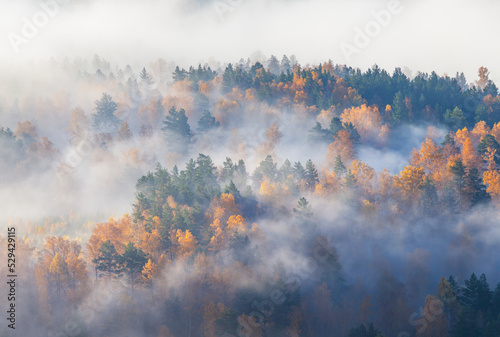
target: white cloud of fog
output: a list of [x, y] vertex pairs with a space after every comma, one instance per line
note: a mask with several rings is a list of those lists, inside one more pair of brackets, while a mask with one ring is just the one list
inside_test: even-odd
[[[30, 19], [41, 10], [40, 1], [2, 1], [0, 7], [1, 63], [11, 69], [12, 64], [22, 65], [50, 57], [79, 56], [90, 58], [96, 53], [113, 62], [145, 64], [160, 57], [180, 63], [185, 66], [215, 58], [224, 62], [231, 62], [250, 55], [257, 49], [268, 55], [295, 54], [302, 63], [318, 63], [331, 58], [335, 63], [347, 63], [339, 47], [342, 42], [352, 43], [356, 28], [364, 29], [367, 23], [373, 19], [371, 12], [386, 9], [389, 1], [381, 0], [372, 1], [280, 0], [271, 1], [255, 0], [231, 1], [233, 8], [225, 12], [221, 21], [214, 4], [223, 1], [162, 1], [156, 0], [138, 1], [117, 1], [69, 0], [45, 26], [16, 53], [9, 42], [8, 32], [20, 34], [24, 18]], [[458, 71], [464, 71], [469, 81], [475, 80], [478, 68], [483, 65], [489, 68], [493, 79], [500, 79], [500, 69], [496, 62], [500, 49], [494, 41], [500, 26], [495, 14], [499, 12], [500, 3], [490, 0], [472, 2], [463, 0], [453, 1], [401, 0], [402, 9], [359, 55], [353, 55], [351, 65], [366, 68], [376, 63], [390, 71], [397, 66], [407, 66], [415, 71], [434, 71], [453, 75]]]

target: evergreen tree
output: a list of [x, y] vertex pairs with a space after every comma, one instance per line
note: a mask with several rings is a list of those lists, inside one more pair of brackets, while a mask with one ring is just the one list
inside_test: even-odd
[[463, 183], [461, 191], [463, 195], [465, 200], [469, 203], [470, 207], [474, 206], [482, 201], [489, 200], [489, 196], [486, 192], [486, 186], [482, 183], [482, 179], [480, 178], [478, 169], [473, 167], [468, 170], [463, 179]]
[[313, 162], [309, 159], [306, 163], [305, 175], [306, 185], [308, 189], [313, 190], [319, 181], [318, 172]]
[[246, 170], [245, 162], [241, 158], [236, 165], [235, 167], [234, 174], [234, 181], [236, 186], [241, 190], [246, 189], [247, 186], [248, 174]]
[[483, 157], [484, 158], [489, 148], [491, 150], [496, 150], [495, 156], [494, 159], [496, 165], [500, 167], [500, 144], [496, 141], [495, 137], [490, 134], [488, 134], [483, 137], [478, 145], [477, 149], [477, 153]]
[[283, 55], [281, 62], [280, 67], [281, 72], [284, 73], [291, 72], [291, 66], [290, 61], [286, 55]]
[[[341, 121], [338, 117], [334, 117], [330, 122], [329, 129], [331, 137], [332, 138], [337, 135], [338, 132], [344, 129]], [[329, 140], [332, 141], [332, 139]]]
[[452, 110], [447, 108], [445, 115], [444, 116], [444, 121], [447, 126], [452, 130], [456, 130], [462, 127], [465, 123], [465, 117], [463, 112], [460, 108], [456, 107]]
[[480, 328], [477, 323], [473, 314], [469, 308], [465, 308], [459, 315], [457, 321], [454, 325], [451, 332], [451, 337], [477, 337], [481, 336]]
[[406, 105], [404, 96], [403, 95], [400, 90], [395, 95], [392, 104], [392, 126], [395, 127], [401, 125], [402, 123], [407, 121], [408, 113], [409, 112]]
[[351, 140], [354, 142], [352, 143], [359, 143], [360, 139], [360, 136], [357, 130], [353, 124], [351, 123], [344, 123], [343, 128], [347, 131], [349, 132]]
[[489, 115], [486, 108], [483, 104], [479, 103], [475, 110], [475, 114], [474, 119], [476, 123], [482, 121], [490, 122], [489, 121]]
[[450, 167], [450, 171], [453, 177], [453, 182], [454, 182], [457, 193], [458, 199], [458, 208], [461, 209], [464, 201], [462, 195], [462, 191], [464, 184], [464, 179], [466, 172], [466, 168], [463, 164], [461, 159], [457, 159]]
[[268, 69], [271, 74], [275, 75], [279, 75], [280, 73], [280, 64], [277, 58], [273, 55], [272, 54], [268, 61]]
[[165, 121], [163, 121], [164, 126], [162, 128], [167, 141], [169, 142], [169, 145], [172, 150], [179, 149], [183, 152], [187, 150], [187, 146], [190, 144], [192, 136], [191, 130], [184, 109], [177, 110], [173, 106], [169, 111]]
[[291, 175], [293, 178], [293, 169], [291, 163], [288, 159], [285, 159], [284, 163], [282, 165], [279, 170], [279, 178], [280, 182], [284, 183]]
[[496, 316], [500, 315], [500, 282], [499, 282], [496, 287], [495, 290], [492, 295], [492, 301], [491, 305], [492, 311], [492, 316], [494, 317], [498, 317]]
[[173, 78], [174, 82], [182, 81], [188, 77], [188, 72], [184, 69], [181, 70], [177, 65], [173, 74]]
[[337, 155], [335, 161], [333, 170], [334, 172], [337, 176], [339, 178], [343, 177], [347, 171], [347, 170], [344, 164], [343, 163], [340, 155]]
[[227, 93], [232, 92], [236, 85], [235, 80], [235, 72], [231, 63], [226, 67], [226, 68], [222, 77], [222, 91], [223, 93]]
[[488, 311], [491, 301], [493, 295], [486, 280], [486, 277], [483, 273], [479, 278], [473, 273], [469, 279], [465, 281], [465, 287], [459, 299], [463, 305], [468, 307], [474, 315], [480, 311], [484, 314]]
[[113, 133], [117, 131], [122, 121], [114, 114], [117, 109], [117, 103], [113, 101], [111, 96], [106, 93], [104, 93], [100, 99], [95, 101], [95, 112], [92, 116], [94, 130], [98, 133]]
[[231, 158], [227, 157], [226, 156], [226, 160], [223, 163], [223, 167], [219, 174], [219, 180], [224, 183], [234, 178], [234, 174], [236, 167], [233, 163]]
[[148, 260], [145, 253], [141, 249], [136, 247], [131, 241], [125, 247], [125, 251], [119, 258], [120, 264], [124, 267], [122, 267], [125, 274], [129, 277], [129, 281], [133, 287], [136, 282], [141, 275], [142, 277], [142, 270], [144, 266]]
[[322, 142], [332, 142], [333, 138], [328, 130], [323, 129], [320, 123], [316, 122], [315, 126], [310, 130], [309, 131], [309, 141], [313, 143]]
[[422, 194], [421, 198], [423, 213], [428, 216], [434, 216], [438, 211], [438, 197], [436, 188], [431, 178], [430, 177], [426, 177], [423, 184], [420, 187]]
[[[113, 244], [109, 240], [101, 244], [99, 251], [99, 256], [91, 261], [96, 265], [96, 272], [101, 271], [105, 273], [108, 277], [112, 275], [120, 275], [123, 270], [120, 264], [120, 256], [117, 252]], [[103, 276], [101, 274], [99, 277]]]
[[348, 337], [384, 337], [378, 329], [374, 327], [373, 323], [370, 323], [367, 329], [362, 323], [359, 327], [351, 329], [348, 335]]
[[154, 82], [154, 81], [150, 74], [146, 71], [145, 67], [144, 66], [140, 74], [139, 75], [141, 79], [143, 82], [144, 83], [149, 86], [155, 83]]
[[225, 187], [224, 192], [225, 193], [229, 193], [233, 195], [235, 199], [236, 202], [238, 203], [238, 202], [241, 198], [240, 192], [239, 191], [236, 186], [232, 180], [230, 180], [230, 183]]
[[306, 175], [306, 172], [300, 161], [294, 164], [293, 172], [295, 180], [299, 182], [304, 179], [305, 179]]
[[294, 209], [293, 207], [293, 212], [296, 217], [303, 219], [307, 219], [312, 217], [313, 213], [308, 201], [303, 197], [301, 197], [298, 202], [296, 207]]
[[208, 110], [204, 110], [198, 122], [198, 129], [196, 129], [200, 132], [204, 132], [220, 127], [220, 122], [216, 121], [215, 116], [214, 118]]
[[266, 178], [270, 180], [271, 182], [275, 182], [277, 177], [277, 167], [276, 162], [275, 164], [271, 155], [267, 155], [265, 159], [261, 162], [254, 172], [252, 178], [256, 187], [260, 187], [261, 182]]

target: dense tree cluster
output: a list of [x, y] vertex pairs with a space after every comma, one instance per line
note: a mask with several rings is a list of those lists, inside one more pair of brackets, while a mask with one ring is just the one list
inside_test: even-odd
[[[143, 67], [136, 77], [130, 67], [111, 72], [109, 63], [96, 57], [92, 63], [95, 74], [79, 71], [81, 81], [100, 86], [105, 93], [92, 104], [93, 114], [76, 107], [69, 114], [68, 138], [71, 146], [87, 149], [81, 169], [108, 164], [135, 174], [135, 200], [128, 214], [95, 223], [75, 215], [27, 225], [25, 235], [19, 238], [21, 284], [31, 290], [22, 295], [35, 305], [31, 312], [41, 327], [38, 336], [56, 335], [62, 325], [75, 324], [83, 336], [105, 336], [132, 331], [145, 336], [331, 336], [368, 337], [393, 336], [403, 333], [410, 336], [498, 336], [500, 332], [500, 282], [492, 291], [484, 274], [467, 278], [461, 286], [454, 277], [440, 279], [437, 291], [424, 298], [412, 298], [411, 284], [403, 284], [387, 267], [377, 271], [377, 279], [355, 283], [347, 281], [324, 212], [339, 212], [339, 227], [366, 225], [368, 231], [386, 227], [396, 232], [411, 222], [453, 221], [459, 224], [471, 211], [500, 208], [500, 96], [485, 67], [480, 69], [476, 86], [467, 83], [462, 73], [454, 77], [418, 73], [411, 79], [398, 68], [391, 74], [376, 66], [365, 71], [327, 62], [316, 66], [300, 66], [293, 57], [272, 58], [265, 62], [242, 61], [213, 70], [210, 66], [170, 69], [159, 60], [153, 69]], [[62, 154], [47, 137], [40, 136], [35, 121], [19, 122], [16, 130], [0, 127], [0, 167], [6, 180], [23, 173], [46, 169]], [[428, 128], [421, 146], [412, 151], [407, 163], [397, 175], [385, 169], [378, 171], [357, 156], [362, 146], [380, 149], [391, 147], [391, 134], [411, 124]], [[293, 135], [324, 155], [290, 160], [280, 150], [287, 122], [305, 133]], [[264, 127], [251, 146], [240, 131], [257, 119]], [[75, 187], [78, 175], [69, 173], [58, 182], [69, 195]], [[219, 163], [206, 153], [213, 146], [225, 150]], [[92, 306], [102, 293], [110, 294], [107, 303]], [[72, 162], [56, 166], [59, 171], [76, 164]], [[444, 138], [435, 126], [448, 128]], [[414, 313], [416, 302], [423, 309]]]

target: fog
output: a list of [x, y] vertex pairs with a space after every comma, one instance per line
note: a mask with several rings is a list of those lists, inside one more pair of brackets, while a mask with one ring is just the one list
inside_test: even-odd
[[347, 60], [340, 47], [343, 42], [353, 45], [357, 29], [363, 30], [374, 19], [372, 11], [387, 10], [390, 1], [346, 1], [252, 0], [162, 1], [158, 0], [136, 1], [120, 1], [66, 0], [60, 2], [57, 12], [24, 43], [20, 44], [17, 53], [9, 38], [9, 33], [21, 35], [25, 17], [30, 23], [41, 9], [42, 1], [3, 1], [0, 6], [2, 64], [4, 69], [19, 71], [28, 65], [53, 57], [83, 57], [89, 59], [96, 53], [115, 63], [146, 64], [160, 57], [184, 66], [216, 60], [229, 63], [259, 51], [266, 55], [295, 54], [300, 62], [314, 64], [330, 59], [337, 63], [366, 68], [376, 64], [387, 69], [406, 66], [415, 71], [446, 73], [450, 75], [463, 71], [469, 78], [475, 78], [478, 67], [488, 66], [493, 80], [499, 80], [500, 74], [496, 60], [500, 51], [494, 40], [500, 26], [496, 17], [500, 4], [493, 0], [482, 0], [478, 2], [443, 0], [402, 0], [397, 12], [381, 30], [374, 29], [369, 44]]
[[[499, 46], [495, 41], [500, 24], [496, 18], [500, 4], [492, 0], [471, 1], [402, 0], [399, 6], [389, 1], [257, 0], [148, 0], [140, 1], [1, 1], [0, 7], [0, 126], [13, 132], [0, 140], [0, 224], [17, 227], [19, 240], [33, 249], [26, 249], [19, 284], [19, 328], [26, 336], [47, 337], [63, 331], [65, 336], [215, 336], [216, 320], [232, 321], [218, 335], [236, 333], [245, 323], [246, 315], [272, 296], [270, 289], [298, 284], [274, 310], [291, 322], [290, 310], [304, 310], [304, 328], [311, 336], [318, 321], [336, 336], [346, 336], [350, 328], [373, 321], [387, 336], [416, 331], [410, 317], [424, 305], [427, 295], [437, 294], [440, 277], [454, 275], [461, 285], [473, 273], [487, 275], [492, 291], [500, 280], [500, 263], [496, 257], [500, 239], [499, 206], [496, 200], [458, 209], [455, 214], [439, 200], [437, 212], [428, 215], [421, 199], [405, 204], [396, 192], [385, 201], [379, 179], [387, 168], [392, 180], [408, 165], [412, 154], [432, 132], [438, 147], [450, 131], [461, 150], [456, 130], [435, 119], [403, 123], [381, 132], [391, 123], [384, 119], [384, 106], [379, 106], [381, 118], [353, 146], [356, 155], [344, 163], [350, 174], [334, 172], [336, 134], [326, 141], [316, 139], [312, 130], [317, 122], [327, 131], [333, 117], [343, 118], [344, 109], [361, 106], [353, 100], [345, 106], [340, 103], [326, 110], [296, 100], [264, 100], [255, 89], [224, 91], [223, 74], [229, 63], [249, 70], [258, 61], [268, 68], [269, 56], [294, 55], [304, 71], [332, 60], [334, 65], [345, 65], [365, 71], [376, 64], [390, 73], [399, 66], [410, 79], [421, 73], [434, 71], [444, 78], [463, 71], [472, 86], [480, 66], [488, 67], [491, 80], [500, 82]], [[142, 235], [151, 235], [151, 223], [161, 223], [145, 210], [139, 210], [140, 178], [164, 166], [174, 179], [176, 170], [187, 170], [201, 153], [210, 157], [221, 193], [230, 183], [222, 176], [229, 157], [235, 165], [242, 158], [249, 177], [244, 183], [235, 182], [239, 194], [235, 214], [244, 214], [247, 243], [236, 242], [214, 249], [216, 219], [230, 220], [219, 192], [207, 200], [182, 204], [183, 190], [175, 201], [163, 199], [162, 213], [168, 204], [176, 215], [188, 211], [197, 241], [191, 251], [181, 249], [186, 228], [173, 226], [163, 239], [169, 247], [148, 256], [161, 266], [150, 287], [125, 277], [99, 276], [89, 249], [91, 238], [116, 233], [115, 238], [143, 245]], [[53, 235], [76, 241], [82, 248], [77, 257], [85, 261], [81, 287], [72, 284], [61, 294], [62, 281], [51, 278], [55, 268], [47, 257], [46, 239]], [[277, 178], [258, 173], [269, 154], [279, 170], [288, 158], [292, 165], [311, 159], [319, 174], [316, 185], [304, 187], [305, 178]], [[190, 141], [172, 140], [162, 128], [172, 105], [184, 110], [193, 135]], [[117, 105], [115, 115], [128, 126], [119, 131], [96, 125], [97, 102], [106, 92]], [[374, 12], [387, 11], [395, 6], [399, 8], [363, 48], [356, 44], [358, 32], [375, 22]], [[207, 65], [218, 74], [208, 81], [173, 80], [175, 67], [187, 68]], [[352, 158], [367, 164], [374, 174], [367, 186], [350, 187], [347, 177], [355, 170]], [[126, 221], [125, 213], [132, 215], [127, 234], [97, 229], [114, 221]], [[257, 327], [266, 330], [265, 336], [292, 335], [291, 328], [268, 322]], [[203, 131], [198, 125], [206, 109], [221, 126]], [[357, 312], [371, 295], [373, 308], [367, 318]], [[296, 210], [300, 198], [305, 196], [311, 209]], [[72, 335], [66, 331], [68, 322], [83, 330]], [[335, 262], [318, 259], [318, 246]], [[443, 200], [454, 180], [435, 195]], [[140, 78], [143, 67], [151, 75], [152, 83]], [[322, 285], [331, 296], [323, 308], [319, 299], [326, 298]], [[16, 336], [0, 326], [0, 335]], [[196, 190], [195, 197], [205, 198], [205, 190]], [[208, 308], [222, 303], [228, 311]], [[144, 185], [145, 197], [157, 202]], [[346, 44], [358, 51], [346, 55]], [[120, 254], [126, 249], [113, 241]], [[398, 318], [383, 316], [390, 311]], [[32, 23], [47, 19], [36, 27]], [[36, 300], [35, 309], [27, 309]]]

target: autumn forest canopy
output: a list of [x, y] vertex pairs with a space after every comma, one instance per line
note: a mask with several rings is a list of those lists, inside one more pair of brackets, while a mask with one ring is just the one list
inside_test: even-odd
[[[128, 65], [111, 64], [97, 55], [92, 59], [52, 59], [34, 76], [0, 80], [0, 221], [16, 230], [18, 332], [25, 336], [165, 336], [337, 336], [354, 337], [407, 336], [498, 337], [500, 333], [500, 263], [497, 258], [500, 236], [500, 95], [485, 66], [480, 68], [476, 79], [466, 79], [462, 72], [452, 76], [378, 68], [359, 69], [327, 61], [316, 65], [300, 64], [293, 55], [227, 63], [213, 62], [185, 69], [163, 59], [135, 69]], [[1, 233], [3, 259], [7, 261], [7, 231]], [[0, 326], [0, 336], [10, 336], [6, 326]], [[7, 263], [1, 264], [2, 275], [8, 275]]]

